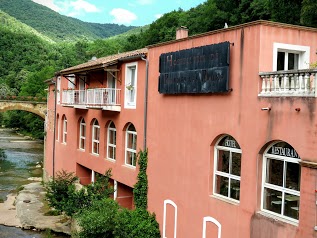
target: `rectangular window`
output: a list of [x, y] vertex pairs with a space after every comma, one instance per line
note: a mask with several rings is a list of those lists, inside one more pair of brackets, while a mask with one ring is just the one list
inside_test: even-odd
[[131, 63], [126, 65], [125, 82], [125, 108], [136, 108], [137, 90], [137, 63]]
[[305, 69], [309, 68], [310, 52], [310, 47], [306, 46], [295, 45], [279, 43], [274, 43], [273, 48], [273, 71], [295, 70], [298, 69]]

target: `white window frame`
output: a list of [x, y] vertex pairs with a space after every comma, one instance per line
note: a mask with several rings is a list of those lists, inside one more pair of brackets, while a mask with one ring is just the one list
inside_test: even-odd
[[[134, 109], [136, 108], [137, 92], [138, 65], [137, 61], [132, 63], [130, 63], [126, 64], [125, 71], [125, 94], [124, 107], [130, 109]], [[132, 76], [131, 72], [133, 67], [135, 70], [134, 81], [134, 85], [131, 85], [131, 80]], [[133, 101], [131, 101], [131, 95], [133, 92]], [[130, 86], [132, 86], [132, 89], [129, 90]]]
[[[217, 142], [215, 147], [214, 148], [214, 166], [213, 187], [213, 195], [217, 197], [223, 198], [223, 199], [231, 201], [235, 203], [240, 203], [240, 200], [236, 199], [230, 197], [231, 187], [231, 179], [236, 180], [240, 182], [240, 188], [241, 186], [241, 177], [242, 157], [242, 150], [240, 149], [222, 146], [219, 145], [222, 139], [231, 135], [225, 135], [220, 138]], [[218, 152], [219, 150], [226, 151], [230, 152], [229, 165], [229, 173], [224, 172], [220, 171], [217, 170], [218, 166], [218, 157], [219, 153]], [[228, 186], [228, 196], [225, 196], [221, 194], [216, 192], [217, 188], [217, 175], [223, 177], [227, 178], [229, 179]], [[231, 174], [232, 164], [232, 152], [235, 153], [241, 154], [240, 175], [240, 176], [235, 175]], [[241, 190], [239, 193], [241, 194]]]
[[57, 99], [56, 97], [57, 103], [58, 104], [60, 104], [61, 100], [61, 93], [60, 95], [61, 88], [61, 77], [60, 75], [57, 79], [57, 83], [55, 84], [57, 84], [56, 88], [57, 90], [56, 95]]
[[[84, 118], [82, 118], [79, 125], [79, 149], [85, 151], [86, 135], [85, 137], [86, 133], [86, 124]], [[82, 146], [83, 143], [83, 148]]]
[[[307, 69], [309, 68], [310, 58], [310, 47], [308, 46], [294, 45], [290, 44], [278, 43], [274, 42], [273, 47], [273, 71], [277, 71], [277, 58], [278, 52], [294, 53], [299, 54], [299, 58], [298, 67], [300, 69]], [[289, 64], [288, 63], [286, 59], [285, 61], [285, 65]]]
[[[125, 165], [136, 168], [137, 153], [136, 148], [128, 148], [128, 146], [129, 140], [128, 142], [129, 135], [132, 135], [133, 140], [136, 140], [137, 142], [137, 132], [135, 131], [131, 131], [129, 130], [130, 126], [134, 126], [131, 122], [126, 129], [125, 142]], [[130, 152], [134, 154], [134, 156], [131, 161], [131, 164], [128, 164], [127, 161], [128, 156], [128, 152]], [[136, 147], [137, 147], [136, 143], [135, 146]], [[133, 143], [132, 144], [133, 146]]]
[[[100, 127], [99, 123], [97, 119], [94, 119], [94, 121], [92, 127], [92, 154], [97, 155], [99, 156], [100, 144]], [[98, 134], [98, 139], [95, 139], [96, 137], [95, 133], [97, 132]], [[97, 151], [94, 151], [94, 146], [96, 143], [96, 147]], [[98, 125], [95, 124], [98, 123]]]
[[63, 134], [62, 143], [65, 144], [67, 143], [67, 119], [65, 115], [63, 118]]
[[[112, 120], [109, 124], [107, 131], [107, 155], [106, 157], [107, 159], [115, 161], [116, 159], [116, 129], [115, 125], [113, 121]], [[114, 140], [114, 144], [111, 144], [110, 142], [110, 138], [111, 132], [114, 133], [115, 137]], [[113, 154], [114, 158], [110, 158], [109, 155], [110, 150], [113, 150]], [[113, 127], [110, 126], [113, 125]]]
[[59, 114], [57, 114], [56, 119], [56, 141], [59, 141], [60, 139], [60, 123]]
[[[283, 187], [282, 186], [266, 183], [266, 171], [267, 159], [274, 159], [279, 160], [284, 162], [283, 169], [283, 184], [285, 183], [285, 162], [292, 163], [300, 164], [301, 160], [300, 158], [293, 158], [289, 157], [270, 154], [267, 154], [267, 153], [271, 147], [278, 143], [279, 142], [275, 142], [271, 144], [270, 144], [263, 154], [262, 175], [261, 196], [261, 211], [262, 211], [275, 217], [276, 217], [289, 221], [293, 223], [298, 224], [299, 220], [283, 215], [282, 215], [284, 211], [285, 206], [283, 206], [283, 201], [285, 201], [285, 196], [284, 198], [285, 193], [297, 196], [298, 196], [300, 200], [300, 191], [295, 190], [287, 188], [283, 185]], [[278, 191], [282, 193], [282, 201], [281, 214], [268, 210], [264, 209], [264, 190], [265, 188], [272, 189], [276, 191]]]

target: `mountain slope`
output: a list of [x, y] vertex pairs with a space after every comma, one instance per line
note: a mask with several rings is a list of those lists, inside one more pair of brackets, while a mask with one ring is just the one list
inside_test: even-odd
[[84, 22], [74, 18], [64, 16], [46, 7], [29, 0], [0, 0], [0, 9], [20, 21], [30, 26], [39, 32], [47, 36], [56, 41], [67, 40], [76, 40], [85, 38], [90, 40], [104, 38], [125, 32], [133, 28], [133, 26], [126, 27], [128, 26], [113, 24], [101, 24]]

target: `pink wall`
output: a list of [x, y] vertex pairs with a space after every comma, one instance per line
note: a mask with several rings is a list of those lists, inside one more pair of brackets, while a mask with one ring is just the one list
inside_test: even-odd
[[[303, 159], [309, 159], [317, 162], [314, 148], [316, 144], [315, 110], [316, 98], [258, 98], [260, 82], [259, 71], [272, 71], [272, 42], [286, 42], [290, 44], [307, 44], [307, 39], [316, 39], [316, 32], [308, 31], [301, 32], [297, 29], [252, 24], [200, 36], [156, 46], [149, 50], [150, 71], [149, 88], [150, 95], [149, 102], [148, 144], [149, 150], [149, 209], [155, 211], [162, 231], [163, 217], [163, 201], [169, 198], [178, 205], [178, 222], [177, 237], [201, 237], [203, 217], [210, 216], [218, 220], [222, 225], [222, 237], [302, 237], [308, 228], [311, 234], [315, 223], [315, 215], [306, 213], [305, 206], [300, 211], [300, 221], [298, 227], [283, 222], [281, 226], [272, 225], [273, 220], [257, 213], [260, 209], [262, 152], [268, 143], [277, 140], [282, 140], [292, 145]], [[226, 41], [235, 44], [230, 46], [230, 87], [233, 91], [223, 94], [201, 95], [164, 95], [157, 93], [159, 61], [160, 54]], [[240, 203], [236, 204], [214, 197], [212, 191], [214, 164], [214, 146], [218, 138], [225, 133], [234, 137], [241, 147], [242, 151], [240, 195]], [[314, 185], [305, 181], [316, 181], [307, 168], [302, 168], [301, 202], [316, 210], [314, 195]], [[317, 41], [309, 42], [311, 47], [311, 60], [316, 62], [316, 55], [312, 54], [317, 48]], [[261, 111], [262, 107], [272, 106], [272, 111]], [[268, 231], [279, 236], [267, 236]], [[294, 110], [298, 107], [302, 108], [299, 113]], [[166, 226], [171, 227], [173, 222]]]
[[[301, 168], [300, 208], [298, 225], [270, 216], [261, 212], [262, 159], [264, 151], [271, 142], [279, 140], [285, 141], [295, 149], [303, 161], [317, 162], [316, 152], [316, 99], [312, 97], [258, 97], [261, 86], [260, 72], [273, 70], [273, 42], [310, 46], [310, 62], [317, 61], [316, 53], [317, 45], [317, 30], [261, 21], [233, 27], [149, 47], [148, 58], [149, 62], [148, 143], [149, 156], [148, 169], [149, 191], [148, 198], [149, 210], [155, 213], [163, 235], [163, 222], [164, 200], [172, 200], [177, 206], [177, 237], [202, 237], [203, 218], [208, 216], [217, 220], [222, 226], [222, 238], [241, 237], [261, 238], [278, 237], [286, 238], [314, 237], [316, 206], [315, 190], [316, 170], [305, 167]], [[144, 133], [143, 127], [145, 72], [145, 61], [138, 60], [138, 92], [136, 109], [124, 109], [124, 86], [125, 64], [121, 64], [119, 76], [123, 82], [117, 84], [121, 90], [121, 112], [115, 112], [96, 110], [82, 110], [58, 105], [57, 111], [60, 125], [62, 116], [66, 115], [68, 123], [68, 137], [66, 145], [56, 142], [56, 171], [63, 169], [76, 172], [76, 166], [82, 166], [103, 174], [108, 168], [112, 168], [113, 179], [132, 188], [135, 183], [138, 169], [132, 169], [124, 165], [125, 127], [129, 121], [135, 125], [138, 135], [137, 149], [142, 149]], [[226, 93], [191, 95], [164, 95], [158, 93], [159, 61], [160, 54], [201, 46], [219, 43], [226, 41], [230, 41], [230, 64], [229, 87], [233, 91]], [[221, 136], [226, 134], [231, 135], [238, 143], [242, 149], [240, 192], [240, 202], [233, 202], [213, 195], [214, 155], [214, 147]], [[105, 159], [106, 153], [106, 128], [111, 119], [117, 128], [117, 160], [113, 162]], [[100, 156], [91, 155], [91, 122], [96, 117], [101, 128]], [[86, 152], [78, 150], [78, 124], [81, 117], [85, 118], [87, 130]], [[46, 171], [52, 176], [52, 122], [47, 130]], [[175, 213], [171, 205], [167, 205], [166, 228], [166, 237], [173, 237], [174, 217]], [[216, 237], [216, 225], [207, 224], [208, 237]], [[49, 110], [52, 110], [54, 97], [50, 95]], [[67, 88], [68, 80], [62, 79], [62, 88]], [[90, 84], [97, 86], [101, 83], [95, 80]], [[271, 107], [271, 111], [261, 111], [265, 107]], [[294, 108], [301, 108], [298, 113]], [[125, 191], [131, 192], [127, 186]]]

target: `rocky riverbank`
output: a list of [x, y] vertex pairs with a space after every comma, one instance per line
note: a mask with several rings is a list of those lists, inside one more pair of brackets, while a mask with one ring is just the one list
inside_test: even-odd
[[48, 216], [44, 215], [45, 211], [44, 207], [45, 191], [43, 187], [40, 182], [33, 182], [24, 186], [23, 190], [20, 191], [17, 195], [9, 194], [6, 201], [4, 203], [0, 203], [0, 224], [7, 226], [11, 226], [18, 227], [25, 229], [29, 229], [44, 230], [49, 229], [55, 232], [59, 232], [71, 235], [71, 226], [70, 221], [61, 215], [57, 216]]

